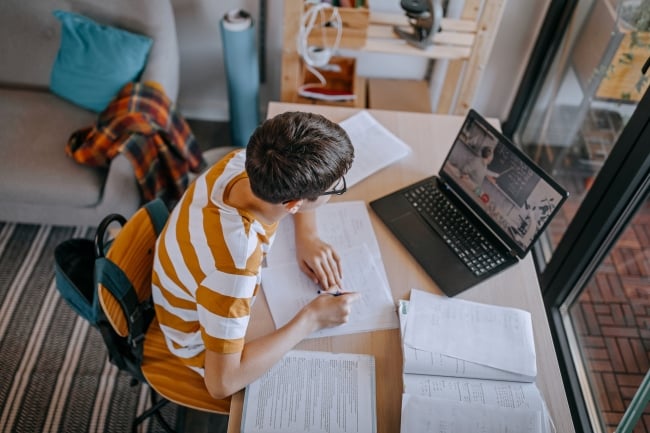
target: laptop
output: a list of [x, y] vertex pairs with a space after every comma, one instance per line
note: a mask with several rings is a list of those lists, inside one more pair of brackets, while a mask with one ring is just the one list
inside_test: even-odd
[[493, 127], [476, 111], [470, 110], [438, 174], [434, 175], [370, 202], [371, 208], [411, 254], [445, 294], [451, 297], [475, 285], [513, 265], [525, 256], [558, 211], [569, 194], [565, 190], [503, 135]]

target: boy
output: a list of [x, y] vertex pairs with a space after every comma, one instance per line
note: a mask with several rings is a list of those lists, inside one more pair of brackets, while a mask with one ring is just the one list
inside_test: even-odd
[[316, 232], [314, 209], [327, 201], [332, 194], [342, 194], [346, 190], [344, 175], [352, 164], [354, 153], [349, 137], [341, 127], [321, 116], [312, 113], [292, 112], [281, 114], [266, 121], [254, 131], [245, 150], [233, 152], [202, 175], [190, 186], [174, 209], [157, 243], [152, 280], [152, 288], [156, 314], [170, 350], [189, 367], [203, 375], [208, 390], [215, 399], [226, 398], [241, 389], [264, 373], [301, 340], [317, 330], [345, 323], [357, 294], [344, 292], [341, 296], [321, 295], [308, 304], [285, 326], [253, 341], [245, 341], [251, 306], [259, 288], [261, 263], [270, 246], [279, 221], [287, 215], [294, 214], [297, 254], [301, 269], [325, 290], [338, 291], [341, 286], [340, 258], [334, 250], [320, 239]]

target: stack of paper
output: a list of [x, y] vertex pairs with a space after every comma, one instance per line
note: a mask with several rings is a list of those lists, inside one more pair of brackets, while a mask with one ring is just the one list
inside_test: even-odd
[[[343, 277], [343, 290], [361, 293], [361, 298], [353, 303], [349, 321], [342, 325], [312, 333], [311, 338], [355, 333], [383, 329], [397, 328], [399, 326], [394, 303], [381, 257], [379, 247], [370, 220], [365, 203], [361, 201], [327, 203], [316, 210], [318, 232], [321, 239], [333, 246], [342, 259]], [[319, 286], [307, 277], [300, 269], [296, 258], [295, 237], [295, 230], [292, 219], [286, 218], [280, 223], [273, 246], [266, 260], [266, 266], [262, 270], [262, 285], [272, 317], [277, 328], [281, 327], [291, 320], [299, 310], [313, 300], [318, 294]]]
[[536, 375], [536, 361], [530, 313], [519, 309], [483, 304], [440, 296], [413, 289], [409, 301], [401, 301], [398, 310], [402, 335], [404, 363], [404, 388], [401, 433], [418, 432], [441, 433], [446, 431], [463, 432], [489, 431], [494, 432], [548, 433], [552, 425], [542, 397], [534, 382]]

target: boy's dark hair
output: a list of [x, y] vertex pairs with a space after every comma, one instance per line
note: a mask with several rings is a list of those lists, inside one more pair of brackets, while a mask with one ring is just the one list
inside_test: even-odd
[[302, 199], [315, 200], [345, 174], [351, 166], [354, 156], [354, 149], [345, 130], [335, 123], [318, 114], [302, 112], [285, 112], [265, 121], [254, 131], [247, 145], [245, 166], [253, 193], [264, 201], [276, 204], [291, 200]]

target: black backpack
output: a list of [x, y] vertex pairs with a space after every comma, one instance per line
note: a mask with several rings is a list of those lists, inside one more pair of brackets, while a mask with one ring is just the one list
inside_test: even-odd
[[[127, 221], [122, 215], [110, 214], [100, 222], [94, 239], [74, 238], [62, 242], [55, 248], [55, 276], [56, 286], [60, 294], [74, 310], [100, 332], [108, 349], [110, 361], [120, 369], [129, 372], [134, 379], [144, 382], [140, 366], [142, 359], [143, 341], [146, 330], [154, 315], [150, 289], [150, 278], [156, 239], [167, 221], [168, 209], [159, 198], [143, 206]], [[105, 312], [107, 308], [120, 308], [126, 323], [115, 323]], [[149, 279], [149, 288], [146, 282], [130, 280], [134, 271]], [[121, 226], [119, 232], [110, 240], [110, 231], [115, 222]], [[146, 293], [140, 293], [134, 288], [134, 284], [145, 287]], [[100, 296], [100, 290], [107, 290], [111, 296]], [[107, 306], [106, 299], [114, 300]], [[120, 333], [115, 329], [124, 329]]]

